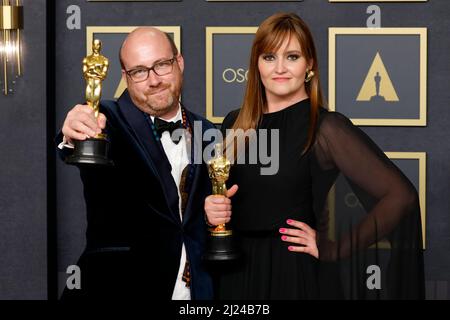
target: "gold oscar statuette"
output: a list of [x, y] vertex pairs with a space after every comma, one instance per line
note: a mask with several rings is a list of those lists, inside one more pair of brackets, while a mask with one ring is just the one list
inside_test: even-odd
[[[106, 57], [101, 54], [102, 44], [100, 40], [94, 38], [92, 46], [92, 54], [85, 57], [82, 62], [82, 69], [84, 78], [86, 82], [85, 98], [87, 103], [94, 111], [94, 116], [98, 119], [100, 102], [102, 90], [102, 83], [105, 79], [108, 73], [109, 61]], [[67, 163], [77, 165], [113, 165], [112, 161], [108, 158], [109, 142], [105, 133], [100, 133], [94, 137], [81, 141], [74, 141], [74, 153], [65, 159]]]
[[[209, 238], [206, 252], [204, 256], [204, 260], [215, 261], [233, 260], [239, 257], [232, 234], [232, 230], [228, 229], [225, 224], [221, 224], [210, 229]], [[229, 160], [223, 155], [223, 145], [219, 143], [215, 145], [215, 156], [207, 162], [209, 175], [212, 185], [212, 194], [218, 196], [226, 196], [227, 194], [226, 181], [228, 180], [231, 164]]]

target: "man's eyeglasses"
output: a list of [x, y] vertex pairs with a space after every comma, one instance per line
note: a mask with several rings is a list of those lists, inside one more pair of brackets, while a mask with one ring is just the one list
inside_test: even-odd
[[151, 68], [144, 67], [140, 67], [126, 71], [127, 75], [135, 82], [142, 82], [147, 80], [151, 71], [153, 70], [155, 74], [159, 76], [163, 76], [168, 74], [172, 72], [173, 68], [173, 64], [177, 57], [173, 57], [173, 58], [155, 63]]

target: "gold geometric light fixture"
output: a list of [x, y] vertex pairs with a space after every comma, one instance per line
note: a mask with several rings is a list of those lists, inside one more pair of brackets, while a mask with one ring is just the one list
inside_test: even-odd
[[2, 72], [0, 79], [3, 94], [6, 95], [13, 92], [12, 87], [17, 77], [21, 76], [23, 71], [21, 63], [22, 59], [21, 36], [21, 29], [23, 29], [23, 7], [19, 0], [1, 0], [0, 13], [0, 59], [1, 65], [0, 69]]

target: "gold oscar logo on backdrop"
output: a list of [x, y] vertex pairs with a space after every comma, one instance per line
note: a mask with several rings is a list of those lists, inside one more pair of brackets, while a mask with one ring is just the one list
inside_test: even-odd
[[353, 124], [361, 126], [427, 126], [427, 28], [343, 28], [329, 27], [329, 41], [328, 104], [329, 110], [341, 112], [351, 119]]
[[363, 84], [355, 101], [376, 102], [374, 101], [387, 102], [398, 102], [399, 99], [390, 77], [379, 52], [378, 51], [367, 74]]
[[222, 73], [222, 77], [223, 81], [227, 83], [231, 83], [235, 82], [240, 83], [246, 82], [248, 79], [248, 70], [241, 68], [234, 69], [232, 68], [226, 68]]

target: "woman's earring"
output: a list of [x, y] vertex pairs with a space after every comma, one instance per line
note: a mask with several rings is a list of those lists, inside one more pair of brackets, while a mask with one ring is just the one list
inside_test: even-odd
[[307, 83], [310, 82], [310, 81], [314, 76], [315, 75], [313, 71], [311, 70], [307, 70], [307, 75], [305, 79], [306, 84]]

